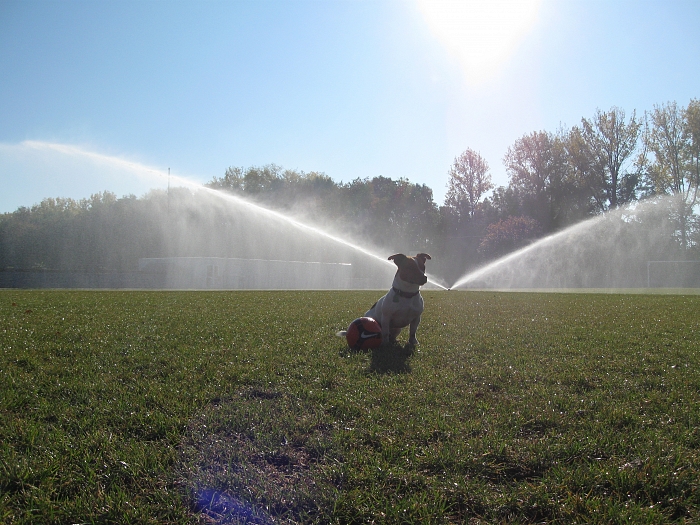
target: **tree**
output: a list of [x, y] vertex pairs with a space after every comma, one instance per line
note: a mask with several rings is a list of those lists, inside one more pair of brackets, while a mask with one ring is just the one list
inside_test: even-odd
[[455, 209], [460, 217], [473, 218], [476, 214], [477, 208], [480, 200], [484, 194], [493, 188], [488, 163], [476, 152], [471, 149], [467, 149], [462, 154], [455, 158], [453, 165], [449, 172], [448, 190], [446, 196], [446, 204]]
[[677, 198], [677, 217], [679, 228], [681, 246], [687, 249], [689, 242], [688, 234], [694, 207], [698, 198], [698, 184], [700, 177], [698, 150], [699, 137], [695, 128], [699, 127], [700, 115], [700, 103], [692, 100], [687, 109], [679, 108], [675, 102], [655, 107], [650, 116], [651, 126], [645, 133], [644, 140], [653, 159], [648, 163], [646, 175], [654, 194], [674, 194]]
[[437, 221], [437, 208], [433, 200], [432, 190], [425, 185], [413, 184], [407, 179], [403, 178], [396, 180], [382, 176], [378, 176], [368, 181], [370, 192], [366, 196], [369, 200], [368, 206], [363, 210], [371, 216], [369, 232], [374, 238], [377, 244], [385, 244], [387, 238], [393, 238], [400, 243], [407, 243], [422, 251], [430, 248], [429, 244], [434, 225]]
[[250, 167], [244, 170], [239, 167], [229, 167], [226, 171], [224, 177], [220, 178], [214, 177], [206, 186], [216, 189], [221, 189], [237, 191], [242, 191], [250, 195], [261, 195], [268, 194], [277, 187], [282, 184], [284, 175], [281, 167], [274, 164], [270, 164], [260, 167]]
[[524, 207], [528, 215], [537, 220], [546, 230], [550, 230], [564, 212], [561, 200], [563, 186], [565, 161], [565, 151], [561, 139], [551, 133], [541, 131], [525, 135], [516, 141], [514, 145], [509, 148], [504, 158], [504, 163], [507, 172], [510, 176], [510, 184], [522, 198], [521, 203]]
[[[603, 191], [604, 201], [599, 200], [598, 205], [601, 211], [616, 208], [635, 199], [639, 175], [635, 172], [628, 172], [623, 169], [627, 161], [631, 159], [637, 148], [640, 135], [641, 123], [636, 120], [636, 115], [633, 111], [629, 121], [625, 122], [625, 113], [621, 108], [613, 107], [609, 112], [598, 111], [592, 120], [582, 119], [581, 137], [586, 148], [585, 152], [588, 157], [588, 168], [600, 184]], [[594, 198], [601, 198], [598, 194], [594, 192]]]
[[700, 187], [700, 99], [692, 99], [685, 111], [685, 115], [687, 130], [689, 137], [689, 146], [687, 152], [686, 164], [689, 182], [695, 186], [696, 190]]
[[604, 209], [605, 197], [604, 181], [593, 168], [594, 161], [583, 136], [582, 128], [574, 127], [562, 138], [566, 162], [564, 185], [566, 189], [567, 201], [566, 211], [569, 223], [576, 222]]
[[[691, 99], [685, 112], [688, 132], [690, 136], [690, 145], [688, 153], [687, 166], [689, 175], [689, 179], [696, 189], [700, 188], [700, 99]], [[695, 229], [693, 244], [696, 248], [700, 247], [700, 227]]]
[[479, 246], [479, 252], [488, 257], [495, 257], [500, 256], [515, 250], [525, 245], [542, 234], [542, 229], [538, 222], [531, 217], [523, 216], [518, 217], [509, 217], [492, 224], [487, 227], [487, 234], [482, 240]]
[[500, 219], [504, 219], [510, 216], [515, 216], [522, 215], [521, 197], [518, 189], [510, 184], [507, 186], [501, 186], [497, 187], [493, 190], [490, 200], [490, 209], [493, 210], [494, 218], [493, 223]]
[[221, 189], [231, 191], [242, 191], [244, 187], [244, 175], [243, 168], [239, 167], [230, 167], [226, 169], [224, 176], [220, 178], [214, 177], [206, 186], [215, 189]]

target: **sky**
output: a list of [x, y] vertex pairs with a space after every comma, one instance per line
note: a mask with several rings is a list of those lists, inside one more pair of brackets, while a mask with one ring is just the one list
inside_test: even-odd
[[223, 175], [228, 167], [274, 165], [305, 172], [323, 172], [339, 184], [380, 175], [430, 186], [437, 204], [443, 204], [452, 162], [469, 147], [487, 160], [494, 185], [505, 186], [509, 182], [502, 160], [508, 148], [525, 134], [569, 128], [615, 106], [638, 116], [672, 100], [683, 106], [700, 95], [700, 3], [696, 0], [159, 0], [0, 0], [0, 214], [31, 206], [48, 197], [86, 198], [100, 191], [141, 197], [151, 189], [166, 189], [170, 170], [173, 183], [184, 180], [202, 184]]

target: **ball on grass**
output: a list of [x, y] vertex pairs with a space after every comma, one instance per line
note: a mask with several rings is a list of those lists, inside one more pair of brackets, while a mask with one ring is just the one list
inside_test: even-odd
[[369, 317], [361, 317], [353, 321], [349, 326], [346, 333], [346, 339], [349, 347], [354, 350], [365, 350], [378, 347], [382, 344], [381, 327], [377, 321]]

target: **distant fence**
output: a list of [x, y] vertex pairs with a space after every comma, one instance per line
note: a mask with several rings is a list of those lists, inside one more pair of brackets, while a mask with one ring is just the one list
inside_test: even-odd
[[161, 276], [164, 288], [193, 289], [348, 289], [354, 287], [352, 265], [348, 263], [336, 263], [305, 261], [204, 257], [172, 257], [170, 258], [145, 258], [139, 260], [139, 269], [141, 273]]
[[373, 284], [371, 280], [353, 277], [353, 266], [348, 263], [340, 263], [201, 257], [174, 257], [170, 258], [147, 258], [139, 260], [139, 270], [128, 272], [103, 272], [0, 269], [0, 288], [132, 289], [342, 289], [365, 288]]
[[37, 288], [65, 288], [88, 289], [150, 289], [162, 287], [163, 280], [160, 276], [145, 274], [138, 272], [97, 272], [75, 271], [29, 270], [0, 270], [0, 288], [20, 288], [24, 289]]
[[647, 261], [647, 286], [650, 288], [687, 288], [700, 287], [700, 261], [694, 260], [679, 261]]

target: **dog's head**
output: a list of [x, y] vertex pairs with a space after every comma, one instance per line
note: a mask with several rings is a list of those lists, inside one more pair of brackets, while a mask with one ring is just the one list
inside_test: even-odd
[[424, 253], [420, 253], [413, 257], [407, 256], [403, 254], [394, 254], [387, 259], [394, 261], [398, 268], [397, 272], [400, 279], [413, 284], [424, 285], [427, 281], [427, 277], [425, 274], [425, 265], [426, 261], [431, 259], [430, 255]]

